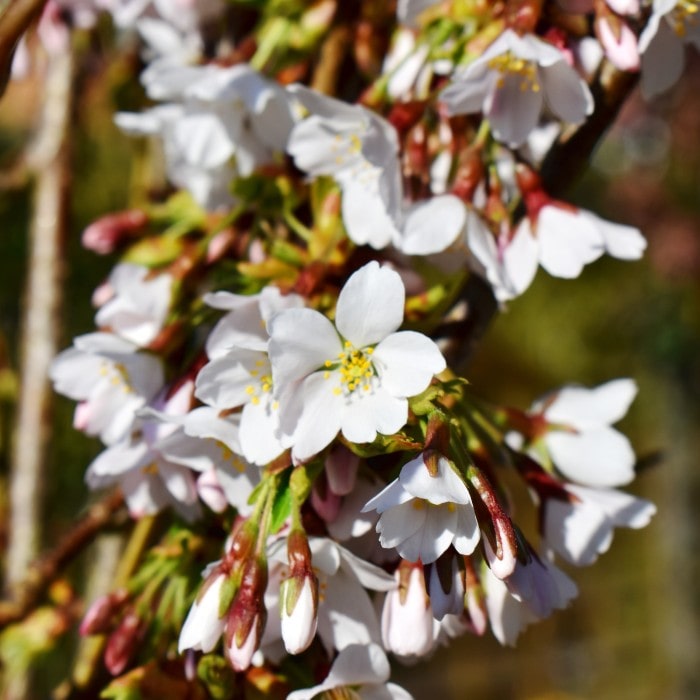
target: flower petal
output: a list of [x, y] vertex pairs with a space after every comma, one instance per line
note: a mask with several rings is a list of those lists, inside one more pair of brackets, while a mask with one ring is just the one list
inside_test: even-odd
[[398, 273], [386, 267], [380, 267], [378, 262], [372, 261], [355, 272], [347, 281], [339, 295], [336, 312], [336, 325], [339, 332], [356, 347], [360, 348], [377, 343], [399, 328], [404, 317], [405, 288]]

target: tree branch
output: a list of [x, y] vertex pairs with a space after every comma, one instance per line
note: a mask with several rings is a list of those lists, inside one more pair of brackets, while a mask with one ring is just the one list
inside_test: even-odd
[[55, 548], [30, 566], [25, 579], [14, 588], [15, 594], [12, 600], [0, 602], [0, 629], [20, 621], [30, 613], [39, 603], [52, 582], [61, 574], [62, 570], [84, 550], [102, 530], [127, 518], [123, 497], [120, 491], [115, 491], [90, 507], [86, 513], [63, 538]]

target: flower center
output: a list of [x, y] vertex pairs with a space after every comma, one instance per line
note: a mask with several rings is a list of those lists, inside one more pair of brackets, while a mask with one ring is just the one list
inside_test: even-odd
[[354, 347], [350, 342], [346, 341], [342, 352], [338, 354], [336, 362], [328, 359], [325, 363], [324, 379], [329, 379], [333, 370], [337, 370], [340, 377], [340, 386], [333, 389], [336, 395], [343, 393], [351, 394], [360, 388], [367, 392], [371, 390], [371, 380], [376, 374], [371, 358], [374, 351], [371, 347], [359, 349]]
[[250, 398], [250, 402], [257, 406], [260, 402], [262, 396], [271, 392], [272, 388], [272, 378], [270, 372], [270, 368], [269, 361], [261, 359], [255, 362], [255, 368], [248, 371], [252, 379], [251, 384], [247, 385], [245, 390]]
[[112, 363], [103, 361], [99, 371], [101, 376], [106, 377], [113, 386], [121, 388], [124, 393], [135, 393], [131, 385], [128, 371], [125, 365], [121, 363]]
[[321, 697], [324, 700], [360, 700], [360, 696], [350, 687], [338, 687], [325, 691]]
[[492, 69], [497, 71], [501, 74], [496, 85], [500, 88], [504, 87], [506, 75], [515, 75], [521, 77], [520, 88], [522, 92], [530, 91], [537, 92], [540, 90], [537, 73], [537, 66], [534, 62], [523, 59], [514, 55], [509, 50], [503, 54], [494, 57], [488, 61], [488, 66]]
[[669, 14], [669, 18], [672, 28], [679, 37], [684, 37], [686, 34], [688, 24], [696, 24], [700, 18], [700, 4], [699, 0], [679, 0], [674, 8]]

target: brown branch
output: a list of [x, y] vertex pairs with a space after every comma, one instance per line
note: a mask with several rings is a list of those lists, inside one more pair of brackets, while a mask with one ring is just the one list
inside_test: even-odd
[[[567, 133], [553, 146], [545, 158], [540, 170], [541, 179], [546, 192], [555, 197], [562, 197], [585, 170], [593, 152], [637, 83], [639, 74], [620, 72], [605, 60], [591, 89], [595, 102], [594, 112], [582, 125]], [[463, 373], [476, 346], [487, 330], [498, 310], [498, 304], [493, 295], [490, 285], [478, 275], [471, 274], [460, 296], [460, 301], [466, 302], [467, 310], [464, 320], [445, 327], [441, 336], [448, 339], [444, 352], [450, 365], [459, 373]]]
[[318, 62], [314, 71], [310, 86], [313, 89], [328, 95], [335, 95], [337, 91], [337, 83], [342, 65], [348, 50], [352, 43], [352, 32], [349, 27], [340, 25], [332, 28], [322, 45]]
[[101, 531], [126, 519], [123, 496], [120, 491], [115, 491], [90, 507], [86, 513], [63, 538], [56, 547], [30, 566], [25, 579], [14, 587], [12, 600], [0, 601], [0, 629], [22, 620], [37, 606], [53, 581], [59, 576], [66, 566], [78, 556], [95, 538]]
[[10, 75], [15, 50], [21, 37], [29, 27], [34, 19], [39, 16], [47, 0], [11, 0], [0, 17], [0, 97], [4, 94]]

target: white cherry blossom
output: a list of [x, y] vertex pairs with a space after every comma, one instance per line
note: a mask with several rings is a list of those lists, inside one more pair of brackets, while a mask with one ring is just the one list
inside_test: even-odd
[[[168, 444], [195, 443], [194, 450], [198, 450], [200, 441], [184, 435], [175, 423], [164, 422], [157, 417], [145, 417], [141, 414], [133, 432], [121, 441], [109, 447], [94, 459], [88, 468], [85, 479], [90, 488], [96, 489], [118, 484], [123, 492], [130, 514], [136, 518], [155, 513], [170, 504], [189, 521], [200, 515], [195, 479], [189, 467], [173, 461], [162, 451]], [[168, 399], [159, 399], [156, 404], [162, 407], [162, 414], [178, 416], [186, 412], [192, 399], [192, 382], [186, 382]]]
[[106, 445], [114, 444], [126, 436], [136, 420], [136, 412], [152, 400], [163, 385], [163, 369], [160, 361], [156, 356], [138, 351], [138, 346], [111, 333], [93, 333], [74, 338], [74, 347], [63, 351], [52, 362], [50, 373], [56, 391], [80, 402], [76, 408], [74, 426], [90, 435], [98, 435]]
[[566, 387], [535, 404], [530, 412], [542, 415], [549, 425], [542, 439], [553, 463], [564, 476], [584, 486], [601, 487], [613, 487], [629, 483], [634, 479], [635, 456], [629, 441], [623, 434], [611, 427], [625, 415], [637, 392], [636, 383], [630, 379], [617, 379], [592, 389], [574, 386]]
[[403, 320], [405, 292], [399, 274], [372, 261], [353, 274], [340, 292], [334, 324], [319, 312], [309, 309], [294, 309], [282, 311], [271, 319], [269, 352], [272, 366], [273, 385], [279, 399], [282, 431], [293, 436], [292, 456], [299, 461], [308, 459], [330, 444], [339, 431], [351, 442], [363, 443], [373, 441], [378, 433], [393, 434], [405, 424], [408, 416], [408, 398], [425, 390], [434, 375], [445, 369], [445, 361], [434, 342], [422, 334], [411, 331], [396, 332]]
[[108, 328], [121, 337], [142, 347], [149, 345], [156, 337], [162, 328], [170, 306], [173, 281], [172, 277], [166, 273], [150, 275], [148, 268], [128, 263], [123, 263], [115, 266], [108, 279], [109, 288], [113, 294], [112, 298], [102, 305], [95, 318], [96, 325]]
[[382, 547], [388, 548], [395, 547], [402, 558], [412, 562], [420, 561], [424, 564], [432, 563], [451, 546], [464, 555], [472, 554], [480, 539], [480, 532], [467, 486], [444, 456], [437, 459], [437, 475], [430, 475], [422, 454], [404, 465], [398, 477], [364, 506], [363, 511], [376, 510], [381, 516], [376, 527]]
[[274, 314], [284, 309], [303, 306], [303, 298], [293, 294], [282, 296], [277, 288], [269, 287], [251, 299], [221, 292], [204, 298], [211, 304], [231, 310], [216, 326], [207, 343], [208, 352], [215, 357], [198, 373], [196, 396], [208, 405], [221, 410], [229, 410], [242, 406], [239, 437], [242, 455], [250, 462], [260, 465], [266, 464], [291, 446], [291, 438], [280, 433], [278, 402], [273, 396], [272, 372], [267, 352], [268, 339], [267, 323]]
[[587, 85], [567, 62], [565, 56], [559, 49], [530, 34], [521, 37], [511, 29], [506, 29], [483, 54], [455, 75], [452, 82], [442, 93], [441, 98], [451, 114], [462, 114], [482, 111], [490, 123], [494, 136], [513, 148], [522, 145], [536, 125], [545, 106], [558, 118], [566, 122], [577, 124], [593, 111], [593, 99]]
[[453, 215], [457, 198], [447, 195], [410, 204], [405, 202], [401, 180], [398, 137], [393, 126], [377, 114], [359, 105], [352, 105], [322, 95], [300, 85], [292, 85], [288, 89], [310, 114], [297, 123], [291, 133], [287, 149], [297, 167], [313, 177], [328, 175], [335, 179], [342, 191], [342, 216], [348, 235], [355, 243], [381, 249], [392, 243], [400, 248], [404, 238], [415, 236], [416, 229], [423, 229], [427, 237], [435, 232], [435, 219], [442, 217], [439, 231], [446, 231], [444, 235], [456, 237], [462, 228], [461, 214]]
[[154, 135], [163, 138], [167, 173], [173, 184], [189, 190], [201, 206], [212, 209], [233, 203], [228, 189], [233, 177], [250, 175], [258, 165], [273, 162], [276, 153], [283, 152], [292, 123], [291, 113], [284, 91], [276, 84], [266, 79], [245, 64], [227, 68], [207, 66], [183, 66], [160, 76], [168, 83], [159, 88], [157, 81], [148, 84], [174, 97], [179, 93], [178, 101], [157, 106], [141, 114], [118, 113], [115, 118], [117, 125], [134, 135]]
[[395, 573], [397, 587], [387, 593], [382, 610], [382, 641], [385, 649], [401, 657], [408, 658], [423, 657], [431, 652], [435, 644], [433, 612], [430, 599], [426, 592], [422, 565], [414, 565], [409, 568], [404, 590], [400, 586], [402, 574], [406, 575], [401, 566]]
[[331, 667], [327, 677], [321, 684], [308, 688], [294, 691], [287, 696], [287, 700], [310, 700], [323, 696], [325, 691], [341, 690], [340, 698], [347, 695], [341, 691], [347, 687], [349, 696], [361, 700], [412, 700], [412, 696], [400, 686], [387, 682], [390, 676], [390, 666], [384, 652], [378, 644], [361, 645], [355, 644], [341, 650]]
[[494, 575], [489, 568], [483, 566], [481, 574], [489, 620], [492, 631], [497, 640], [503, 645], [514, 646], [520, 632], [532, 623], [548, 616], [556, 609], [565, 608], [577, 594], [577, 587], [560, 569], [546, 560], [533, 556], [527, 566], [519, 562], [513, 575], [508, 579], [502, 580]]
[[599, 555], [607, 551], [612, 542], [614, 527], [642, 528], [646, 526], [656, 511], [654, 504], [648, 501], [614, 489], [596, 489], [569, 484], [564, 487], [570, 496], [569, 500], [550, 498], [544, 502], [544, 528], [543, 535], [548, 546], [570, 563], [579, 566], [589, 565], [595, 562]]

